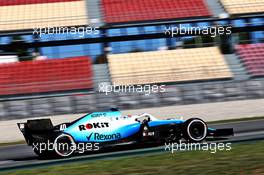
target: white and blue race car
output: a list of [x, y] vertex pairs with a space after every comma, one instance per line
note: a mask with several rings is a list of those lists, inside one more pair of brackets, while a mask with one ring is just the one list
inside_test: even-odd
[[208, 128], [206, 123], [202, 120], [198, 118], [192, 118], [187, 120], [177, 119], [160, 120], [151, 115], [146, 113], [138, 115], [128, 115], [122, 116], [120, 111], [114, 108], [109, 111], [103, 112], [96, 112], [90, 113], [70, 123], [65, 123], [55, 126], [54, 127], [50, 119], [29, 120], [25, 123], [18, 123], [19, 128], [23, 134], [28, 145], [32, 146], [35, 153], [41, 156], [58, 156], [63, 157], [70, 156], [75, 152], [84, 152], [83, 150], [96, 150], [111, 148], [124, 145], [135, 145], [160, 144], [176, 142], [183, 140], [187, 142], [202, 142], [208, 137], [221, 137], [233, 135], [233, 128], [217, 129]]

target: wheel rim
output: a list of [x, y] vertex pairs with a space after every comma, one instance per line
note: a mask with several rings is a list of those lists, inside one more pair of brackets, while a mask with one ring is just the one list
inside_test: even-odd
[[207, 135], [207, 127], [205, 123], [203, 121], [199, 120], [193, 120], [188, 124], [187, 131], [187, 132], [190, 138], [194, 141], [202, 141]]
[[63, 135], [59, 135], [55, 140], [54, 143], [54, 147], [56, 152], [59, 156], [66, 157], [70, 156], [74, 151], [76, 147], [76, 145], [74, 141], [71, 136], [65, 134], [61, 134]]

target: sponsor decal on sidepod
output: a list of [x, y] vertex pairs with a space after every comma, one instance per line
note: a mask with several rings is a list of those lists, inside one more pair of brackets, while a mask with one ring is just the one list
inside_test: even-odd
[[116, 140], [121, 139], [121, 135], [120, 133], [110, 134], [106, 134], [94, 133], [92, 132], [88, 137], [87, 135], [87, 139], [89, 142], [92, 138], [93, 136], [93, 140], [98, 141], [103, 141], [112, 140]]
[[87, 130], [95, 128], [95, 129], [100, 128], [108, 128], [109, 127], [109, 123], [105, 122], [102, 123], [98, 122], [96, 123], [89, 123], [85, 125], [79, 125], [79, 129], [80, 131]]

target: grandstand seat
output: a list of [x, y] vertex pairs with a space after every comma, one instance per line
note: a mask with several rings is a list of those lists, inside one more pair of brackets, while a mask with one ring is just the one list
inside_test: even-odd
[[264, 1], [262, 0], [220, 0], [226, 11], [230, 14], [238, 14], [255, 13], [264, 12]]
[[87, 15], [86, 4], [84, 0], [14, 0], [10, 1], [0, 0], [0, 31], [11, 30], [18, 30], [40, 28], [55, 27], [76, 26], [83, 25], [87, 25], [89, 20]]
[[162, 51], [142, 52], [134, 53], [116, 54], [112, 54], [108, 55], [109, 68], [112, 80], [115, 84], [120, 85], [145, 84], [159, 83], [170, 82], [180, 82], [191, 81], [204, 80], [221, 79], [232, 78], [232, 74], [229, 69], [227, 65], [223, 56], [220, 51], [217, 47], [208, 47], [204, 48], [184, 49]]
[[14, 0], [10, 1], [2, 0], [0, 2], [0, 6], [5, 6], [20, 5], [35, 4], [49, 3], [64, 2], [78, 1], [80, 0]]
[[108, 23], [134, 22], [137, 21], [156, 20], [169, 19], [181, 18], [196, 17], [200, 17], [211, 16], [211, 14], [203, 0], [164, 0], [160, 1], [154, 0], [131, 0], [127, 1], [123, 0], [102, 0], [102, 6], [104, 14], [105, 22]]
[[242, 62], [246, 67], [249, 73], [253, 76], [264, 76], [264, 43], [259, 43], [257, 44], [251, 44], [237, 45], [236, 47], [236, 51]]
[[86, 57], [75, 57], [77, 58], [56, 59], [36, 61], [21, 62], [15, 63], [8, 63], [0, 65], [0, 95], [26, 94], [31, 93], [62, 91], [70, 90], [87, 89], [92, 88], [92, 73], [91, 60]]

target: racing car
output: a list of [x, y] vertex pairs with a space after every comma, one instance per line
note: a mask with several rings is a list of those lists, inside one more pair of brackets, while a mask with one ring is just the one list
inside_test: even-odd
[[155, 143], [160, 144], [178, 142], [181, 140], [188, 142], [202, 142], [208, 137], [213, 138], [220, 137], [233, 136], [233, 128], [218, 129], [208, 128], [207, 124], [202, 119], [196, 118], [191, 118], [187, 120], [179, 119], [172, 119], [160, 120], [150, 114], [146, 113], [138, 115], [122, 115], [118, 109], [113, 108], [108, 111], [102, 112], [97, 112], [89, 113], [74, 121], [67, 123], [62, 123], [54, 127], [50, 119], [45, 119], [29, 120], [25, 123], [18, 123], [19, 128], [23, 134], [28, 145], [32, 147], [35, 153], [40, 156], [51, 156], [66, 157], [70, 156], [75, 152], [81, 152], [79, 146], [77, 150], [76, 147], [80, 145], [87, 148], [96, 150], [103, 149], [112, 148], [119, 145], [144, 145], [150, 143]]

